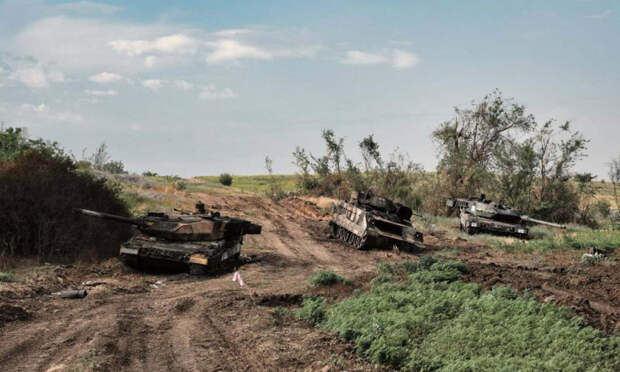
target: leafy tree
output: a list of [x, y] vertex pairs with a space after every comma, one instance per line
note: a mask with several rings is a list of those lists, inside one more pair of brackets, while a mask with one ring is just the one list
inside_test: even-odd
[[43, 154], [48, 157], [61, 158], [69, 158], [65, 153], [63, 149], [59, 146], [57, 142], [46, 141], [42, 139], [29, 139], [24, 128], [18, 128], [10, 127], [0, 132], [0, 162], [14, 162], [21, 156], [26, 153], [32, 151]]
[[322, 130], [322, 137], [325, 141], [327, 148], [327, 157], [334, 167], [336, 173], [341, 174], [341, 163], [345, 156], [344, 153], [343, 142], [344, 144], [344, 138], [336, 139], [333, 130]]
[[372, 134], [363, 139], [359, 144], [364, 162], [366, 172], [369, 172], [376, 168], [375, 166], [380, 169], [384, 168], [383, 167], [383, 161], [379, 149], [379, 145], [374, 139]]
[[495, 169], [497, 173], [498, 183], [498, 196], [501, 201], [520, 209], [524, 210], [528, 209], [532, 201], [531, 191], [535, 180], [537, 159], [531, 139], [522, 143], [507, 143], [506, 146], [498, 148], [495, 154]]
[[618, 191], [620, 180], [620, 155], [618, 155], [617, 159], [612, 159], [609, 165], [609, 172], [608, 174], [612, 183], [613, 187], [616, 206], [616, 208], [620, 208], [620, 204], [618, 201]]
[[541, 217], [561, 221], [571, 220], [579, 210], [579, 195], [570, 182], [571, 178], [569, 172], [578, 160], [584, 157], [588, 142], [579, 132], [571, 130], [568, 121], [558, 127], [558, 132], [553, 126], [554, 121], [550, 120], [543, 125], [533, 138], [537, 159], [537, 173], [538, 185], [533, 189], [536, 205], [533, 212]]
[[513, 142], [516, 135], [522, 135], [532, 130], [536, 125], [534, 118], [531, 114], [526, 114], [524, 106], [515, 103], [511, 100], [504, 99], [499, 91], [495, 91], [483, 98], [481, 102], [474, 102], [471, 108], [467, 109], [455, 108], [455, 117], [451, 120], [443, 123], [438, 129], [433, 132], [432, 137], [439, 146], [441, 158], [439, 165], [439, 170], [446, 174], [450, 187], [449, 192], [450, 196], [475, 194], [480, 192], [486, 180], [490, 175], [494, 159], [494, 155], [509, 143]]

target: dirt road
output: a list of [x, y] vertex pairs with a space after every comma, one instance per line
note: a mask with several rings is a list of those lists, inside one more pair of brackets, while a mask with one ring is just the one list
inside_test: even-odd
[[[319, 209], [299, 199], [288, 200], [278, 204], [253, 196], [232, 197], [199, 195], [202, 201], [225, 213], [244, 217], [263, 225], [263, 234], [245, 237], [244, 253], [255, 256], [258, 261], [243, 266], [240, 271], [248, 287], [242, 288], [231, 280], [232, 274], [206, 278], [197, 278], [182, 274], [148, 274], [125, 272], [115, 260], [108, 262], [97, 272], [74, 269], [57, 270], [42, 276], [39, 294], [30, 287], [0, 292], [2, 302], [25, 307], [32, 316], [31, 320], [6, 323], [0, 331], [0, 371], [116, 370], [187, 371], [300, 370], [320, 370], [325, 367], [359, 370], [379, 369], [354, 356], [349, 346], [340, 342], [333, 336], [315, 330], [295, 320], [288, 309], [301, 303], [300, 293], [308, 292], [307, 279], [315, 269], [330, 269], [350, 278], [362, 277], [373, 271], [377, 263], [396, 256], [390, 252], [358, 252], [325, 239]], [[91, 291], [85, 299], [63, 300], [51, 295], [52, 291], [89, 282]]]
[[[316, 205], [300, 199], [289, 199], [276, 203], [249, 194], [233, 195], [194, 194], [183, 202], [189, 205], [198, 198], [215, 210], [251, 220], [264, 226], [262, 235], [245, 237], [244, 253], [255, 257], [256, 261], [242, 266], [240, 272], [248, 287], [242, 288], [231, 280], [231, 274], [205, 278], [191, 277], [185, 274], [147, 274], [124, 271], [115, 259], [98, 266], [82, 268], [49, 268], [27, 284], [0, 284], [0, 305], [26, 309], [30, 319], [7, 322], [0, 330], [0, 371], [122, 370], [171, 371], [349, 370], [382, 370], [356, 357], [351, 348], [331, 335], [313, 329], [294, 319], [291, 312], [301, 301], [301, 294], [315, 291], [308, 288], [307, 279], [315, 269], [329, 269], [361, 283], [367, 282], [379, 262], [415, 257], [406, 253], [397, 254], [385, 251], [356, 251], [325, 239], [325, 215]], [[456, 242], [451, 242], [460, 247], [458, 258], [472, 263], [472, 274], [467, 278], [489, 287], [496, 284], [512, 285], [520, 289], [534, 289], [542, 300], [554, 295], [557, 301], [572, 306], [592, 324], [611, 332], [617, 327], [619, 275], [615, 265], [594, 278], [587, 267], [562, 270], [564, 263], [548, 269], [528, 269], [518, 262]], [[86, 284], [91, 293], [82, 300], [62, 300], [51, 294], [56, 290]], [[322, 290], [327, 297], [335, 298], [350, 293], [354, 287], [337, 287]], [[5, 308], [5, 318], [11, 316], [11, 308]], [[573, 285], [562, 285], [565, 279]]]

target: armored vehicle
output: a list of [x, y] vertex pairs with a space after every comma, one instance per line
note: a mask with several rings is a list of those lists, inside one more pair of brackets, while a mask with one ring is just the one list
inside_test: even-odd
[[412, 226], [411, 222], [412, 210], [403, 205], [382, 197], [373, 195], [369, 192], [363, 193], [352, 192], [350, 202], [341, 201], [334, 205], [330, 222], [330, 235], [357, 249], [382, 248], [391, 248], [395, 246], [404, 250], [411, 250], [415, 248], [423, 248], [423, 235]]
[[147, 269], [156, 267], [189, 269], [191, 274], [198, 274], [216, 271], [232, 264], [239, 259], [244, 234], [260, 234], [261, 226], [242, 219], [221, 216], [217, 213], [169, 215], [164, 213], [149, 213], [142, 217], [130, 218], [78, 208], [76, 211], [85, 215], [137, 226], [137, 232], [126, 242], [120, 246], [120, 259], [128, 265], [140, 269]]
[[528, 238], [529, 230], [527, 226], [528, 222], [540, 224], [565, 229], [564, 225], [557, 224], [536, 219], [523, 215], [516, 209], [492, 201], [485, 198], [484, 194], [477, 198], [468, 199], [462, 198], [447, 199], [446, 206], [453, 208], [457, 208], [459, 212], [460, 222], [460, 229], [470, 234], [474, 234], [480, 232], [486, 232], [499, 235], [512, 235], [524, 239]]

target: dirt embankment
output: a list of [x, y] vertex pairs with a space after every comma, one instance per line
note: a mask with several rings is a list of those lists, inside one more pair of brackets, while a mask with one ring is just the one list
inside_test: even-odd
[[[351, 347], [329, 334], [315, 330], [293, 319], [292, 312], [300, 303], [303, 294], [322, 291], [308, 288], [307, 279], [316, 269], [329, 269], [356, 281], [357, 285], [332, 288], [319, 293], [333, 299], [348, 296], [355, 287], [370, 280], [378, 262], [414, 258], [413, 254], [382, 251], [360, 252], [331, 241], [325, 237], [326, 219], [323, 209], [306, 200], [289, 199], [276, 203], [250, 194], [220, 195], [194, 193], [182, 202], [188, 205], [199, 199], [211, 208], [262, 224], [263, 234], [245, 237], [244, 253], [256, 257], [257, 261], [243, 266], [240, 271], [248, 287], [241, 288], [231, 280], [231, 274], [205, 278], [191, 277], [185, 274], [149, 274], [126, 272], [114, 259], [101, 266], [81, 269], [50, 267], [33, 276], [31, 281], [16, 283], [0, 283], [0, 304], [15, 307], [7, 310], [7, 323], [0, 326], [0, 370], [36, 371], [87, 370], [217, 371], [261, 370], [383, 370], [355, 356]], [[605, 309], [618, 307], [618, 267], [583, 267], [552, 269], [528, 269], [504, 256], [494, 257], [460, 241], [458, 258], [470, 262], [471, 272], [467, 279], [488, 286], [504, 284], [520, 289], [531, 289], [541, 299], [570, 305], [591, 324], [609, 331], [618, 325], [618, 318]], [[91, 293], [82, 300], [63, 300], [53, 294], [57, 290], [85, 285]], [[17, 314], [15, 308], [23, 308], [24, 314]]]

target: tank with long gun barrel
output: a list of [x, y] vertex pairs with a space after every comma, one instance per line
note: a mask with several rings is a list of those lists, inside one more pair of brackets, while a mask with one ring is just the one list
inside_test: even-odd
[[122, 244], [120, 250], [120, 258], [127, 264], [141, 268], [152, 266], [180, 266], [189, 267], [191, 273], [201, 273], [222, 267], [225, 262], [239, 259], [244, 234], [261, 234], [261, 226], [246, 220], [230, 217], [222, 216], [218, 213], [210, 213], [186, 215], [170, 215], [163, 213], [150, 213], [141, 217], [132, 218], [84, 209], [75, 209], [78, 213], [88, 216], [136, 226], [138, 231], [130, 240]]
[[484, 193], [478, 198], [455, 198], [446, 200], [446, 206], [457, 209], [459, 213], [460, 225], [461, 230], [468, 232], [470, 234], [481, 232], [503, 235], [512, 235], [521, 238], [528, 238], [529, 234], [529, 229], [526, 223], [535, 223], [563, 229], [566, 229], [565, 225], [545, 221], [532, 218], [526, 215], [522, 215], [520, 211], [505, 205], [486, 199]]

